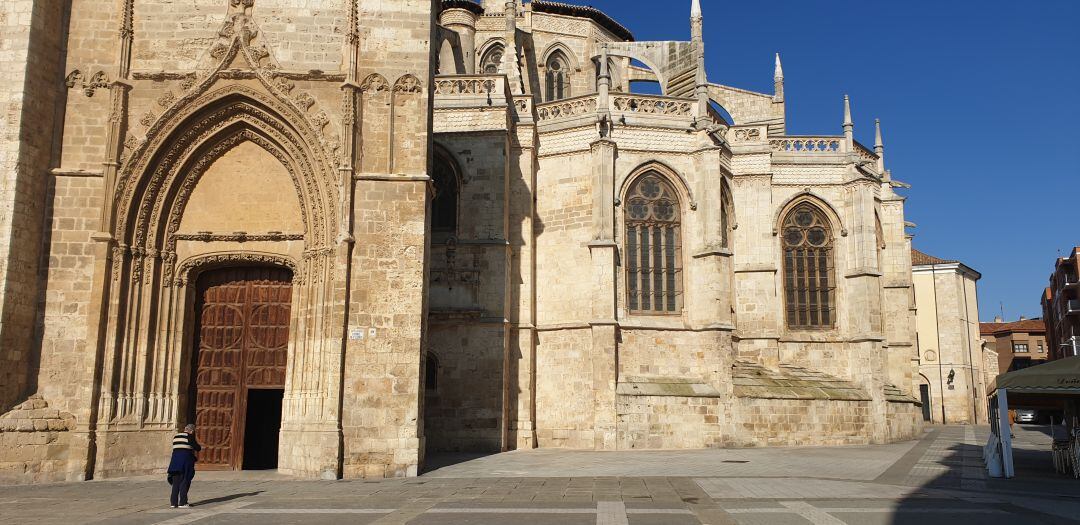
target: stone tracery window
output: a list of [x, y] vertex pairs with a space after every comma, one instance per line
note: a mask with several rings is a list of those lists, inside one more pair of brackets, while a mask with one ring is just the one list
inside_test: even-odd
[[819, 208], [809, 203], [801, 203], [788, 213], [783, 222], [782, 233], [783, 260], [786, 322], [790, 329], [831, 329], [835, 323], [835, 291], [833, 238], [828, 220]]
[[545, 65], [546, 69], [546, 84], [545, 101], [551, 101], [560, 100], [570, 97], [571, 88], [570, 85], [570, 65], [564, 53], [560, 51], [555, 51], [549, 57]]
[[637, 179], [629, 189], [624, 208], [625, 234], [625, 259], [628, 309], [635, 313], [672, 314], [681, 312], [682, 303], [681, 232], [681, 216], [679, 200], [673, 187], [657, 172], [649, 171]]
[[447, 153], [436, 148], [433, 163], [433, 171], [432, 176], [435, 193], [432, 201], [431, 220], [431, 228], [434, 233], [456, 234], [458, 219], [459, 195], [459, 178], [456, 163], [449, 157]]
[[502, 44], [497, 44], [489, 49], [483, 56], [481, 60], [481, 70], [483, 74], [491, 75], [498, 74], [505, 49]]

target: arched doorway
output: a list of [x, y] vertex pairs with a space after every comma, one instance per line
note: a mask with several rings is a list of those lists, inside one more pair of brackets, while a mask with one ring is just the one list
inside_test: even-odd
[[932, 398], [929, 379], [922, 374], [919, 374], [919, 383], [920, 401], [922, 405], [922, 417], [925, 422], [932, 422]]
[[205, 272], [199, 276], [195, 290], [195, 329], [193, 333], [191, 399], [195, 399], [188, 417], [196, 423], [198, 435], [204, 447], [199, 459], [201, 468], [225, 470], [277, 468], [279, 439], [286, 372], [292, 290], [290, 270], [274, 267], [248, 267], [224, 268]]

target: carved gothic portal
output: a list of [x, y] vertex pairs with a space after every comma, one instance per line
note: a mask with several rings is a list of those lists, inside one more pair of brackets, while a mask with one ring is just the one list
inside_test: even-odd
[[198, 280], [196, 291], [193, 383], [194, 417], [204, 449], [200, 455], [200, 467], [213, 469], [273, 468], [277, 466], [277, 444], [281, 421], [281, 403], [285, 385], [292, 287], [290, 271], [278, 268], [260, 267], [225, 268], [205, 273]]

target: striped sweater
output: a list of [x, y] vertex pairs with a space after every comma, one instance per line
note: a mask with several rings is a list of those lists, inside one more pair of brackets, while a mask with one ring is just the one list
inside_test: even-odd
[[200, 451], [201, 447], [197, 442], [194, 435], [189, 434], [185, 432], [181, 432], [174, 435], [172, 442], [172, 450], [185, 450]]

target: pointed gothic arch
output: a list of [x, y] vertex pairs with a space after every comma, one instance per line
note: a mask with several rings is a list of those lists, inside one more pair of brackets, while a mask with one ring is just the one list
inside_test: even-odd
[[549, 54], [544, 63], [545, 101], [550, 102], [571, 97], [572, 87], [573, 68], [567, 55], [561, 49], [556, 49]]
[[[257, 72], [258, 85], [234, 83], [219, 73], [213, 73], [153, 120], [146, 119], [147, 139], [131, 145], [103, 214], [114, 242], [106, 262], [112, 282], [103, 286], [102, 307], [107, 321], [102, 342], [104, 354], [100, 424], [104, 428], [134, 420], [147, 429], [171, 429], [182, 420], [193, 401], [185, 384], [192, 368], [195, 290], [191, 276], [204, 266], [271, 266], [289, 269], [293, 278], [288, 337], [288, 358], [282, 414], [283, 422], [333, 424], [337, 415], [320, 401], [298, 392], [319, 392], [331, 398], [337, 394], [328, 387], [337, 383], [340, 367], [299, 368], [292, 363], [323, 362], [331, 341], [344, 337], [344, 327], [318, 322], [333, 310], [330, 302], [345, 252], [340, 250], [341, 204], [334, 158], [336, 151], [323, 129], [328, 122], [311, 95], [298, 90], [284, 77], [275, 82]], [[281, 168], [284, 185], [295, 190], [303, 232], [178, 232], [189, 198], [209, 168], [227, 153], [250, 143]], [[284, 458], [282, 468], [302, 468]], [[243, 239], [251, 233], [254, 246]]]
[[459, 223], [461, 186], [464, 180], [461, 170], [460, 165], [451, 153], [441, 145], [435, 142], [432, 153], [432, 183], [434, 194], [432, 198], [431, 221], [431, 229], [434, 234], [444, 236], [457, 236]]
[[845, 237], [848, 235], [848, 231], [836, 209], [828, 200], [807, 188], [784, 201], [774, 214], [774, 219], [773, 235], [776, 236], [780, 234], [782, 223], [782, 219], [797, 205], [804, 202], [810, 202], [817, 206], [824, 212], [832, 227], [833, 234]]
[[619, 189], [619, 195], [625, 196], [628, 187], [632, 181], [643, 173], [652, 170], [660, 173], [669, 178], [671, 183], [675, 185], [675, 189], [679, 192], [681, 197], [688, 206], [689, 211], [696, 211], [698, 205], [694, 193], [685, 177], [679, 172], [666, 163], [658, 160], [650, 160], [638, 166], [630, 172], [621, 182]]
[[114, 236], [127, 246], [149, 250], [159, 250], [169, 245], [168, 233], [174, 233], [178, 218], [176, 205], [184, 203], [183, 196], [196, 182], [203, 169], [240, 137], [255, 141], [280, 160], [288, 168], [299, 195], [310, 244], [325, 246], [334, 240], [337, 198], [332, 163], [315, 133], [298, 109], [263, 92], [233, 85], [209, 93], [190, 102], [187, 108], [177, 108], [171, 117], [164, 117], [151, 128], [147, 139], [124, 166], [117, 189]]
[[785, 313], [785, 325], [791, 330], [818, 330], [835, 328], [837, 321], [836, 288], [836, 239], [831, 222], [822, 207], [809, 198], [797, 202], [782, 215], [780, 226], [782, 279]]
[[668, 174], [649, 166], [627, 178], [622, 194], [623, 212], [622, 228], [626, 291], [626, 309], [632, 313], [650, 315], [674, 315], [683, 313], [683, 250], [684, 198], [676, 188], [676, 183]]
[[486, 75], [491, 75], [498, 74], [503, 55], [506, 51], [506, 45], [500, 40], [494, 40], [485, 44], [478, 55], [480, 58], [477, 70], [479, 74]]

